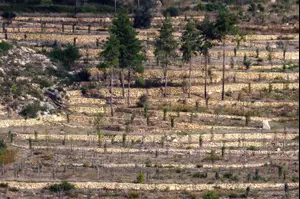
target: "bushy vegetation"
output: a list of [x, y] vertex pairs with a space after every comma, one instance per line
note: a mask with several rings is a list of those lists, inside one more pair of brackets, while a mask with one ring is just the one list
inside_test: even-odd
[[[43, 5], [37, 4], [39, 5], [21, 4], [14, 4], [10, 5], [0, 5], [0, 11], [4, 11], [13, 13], [14, 12], [26, 12], [33, 13], [31, 12], [61, 13], [74, 13], [74, 6], [68, 5], [59, 5], [55, 4], [49, 5]], [[113, 13], [115, 8], [111, 5], [95, 4], [89, 4], [87, 5], [78, 7], [77, 9], [77, 13]]]
[[49, 54], [49, 58], [50, 56], [54, 61], [58, 61], [62, 63], [64, 67], [68, 70], [70, 70], [72, 65], [73, 65], [76, 60], [80, 58], [80, 55], [79, 50], [77, 47], [70, 44], [69, 43], [65, 49], [58, 48], [54, 48]]
[[140, 7], [135, 9], [134, 14], [134, 22], [133, 27], [136, 28], [150, 28], [151, 24], [152, 14], [151, 16], [150, 10], [154, 5], [154, 1], [152, 0], [141, 0], [140, 3]]
[[39, 102], [34, 102], [34, 103], [26, 105], [22, 110], [21, 109], [20, 115], [26, 118], [35, 118], [37, 117], [37, 113], [40, 111], [44, 111], [46, 110], [45, 107], [41, 106]]
[[168, 16], [174, 17], [178, 16], [180, 13], [180, 9], [177, 7], [171, 6], [169, 7], [165, 10], [163, 14], [164, 14], [164, 16], [170, 15]]
[[10, 163], [14, 161], [16, 152], [11, 150], [8, 150], [7, 147], [6, 142], [5, 144], [4, 140], [0, 140], [0, 164], [6, 164]]
[[11, 49], [12, 47], [12, 45], [6, 42], [2, 41], [0, 44], [0, 53], [3, 52], [5, 52]]
[[219, 199], [219, 197], [213, 192], [211, 191], [207, 193], [201, 198], [206, 199]]
[[53, 192], [65, 191], [66, 192], [70, 191], [74, 189], [75, 189], [75, 185], [66, 181], [64, 181], [58, 184], [54, 184], [49, 187], [49, 190]]
[[3, 141], [5, 140], [0, 140], [0, 155], [2, 155], [5, 151], [7, 147], [5, 142]]
[[6, 11], [2, 13], [1, 17], [5, 19], [10, 20], [16, 17], [16, 14], [14, 12], [8, 11]]
[[225, 6], [223, 4], [219, 3], [209, 3], [205, 4], [201, 2], [196, 6], [195, 5], [194, 10], [201, 11], [216, 12], [225, 11]]

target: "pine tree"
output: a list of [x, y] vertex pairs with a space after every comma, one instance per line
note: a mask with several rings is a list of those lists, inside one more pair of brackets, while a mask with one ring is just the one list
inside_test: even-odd
[[204, 55], [205, 61], [205, 69], [204, 67], [205, 75], [204, 92], [204, 96], [205, 100], [208, 100], [207, 93], [207, 80], [208, 64], [209, 48], [210, 50], [213, 46], [212, 40], [216, 39], [217, 37], [215, 27], [215, 23], [210, 21], [207, 15], [204, 19], [199, 25], [198, 23], [197, 28], [200, 32], [200, 37], [201, 39], [197, 41], [200, 48], [200, 52]]
[[223, 46], [223, 60], [222, 79], [222, 94], [221, 99], [224, 100], [225, 92], [225, 44], [226, 36], [230, 34], [235, 35], [237, 34], [238, 30], [238, 29], [235, 25], [237, 22], [238, 17], [226, 10], [227, 11], [221, 11], [218, 15], [216, 21], [216, 25], [217, 35], [218, 39], [222, 42]]
[[114, 19], [110, 28], [110, 32], [116, 36], [120, 43], [120, 48], [119, 65], [122, 70], [121, 72], [122, 80], [122, 91], [123, 97], [125, 96], [124, 85], [124, 69], [128, 69], [128, 78], [127, 76], [128, 84], [128, 105], [130, 105], [130, 94], [131, 72], [143, 72], [142, 64], [146, 59], [144, 55], [141, 52], [142, 49], [141, 42], [137, 37], [137, 33], [130, 23], [129, 17], [125, 12], [120, 12]]
[[103, 61], [100, 66], [101, 68], [104, 67], [106, 68], [109, 67], [111, 68], [110, 85], [110, 100], [111, 114], [112, 117], [114, 113], [112, 105], [113, 93], [113, 81], [114, 69], [118, 67], [119, 67], [120, 46], [120, 42], [119, 41], [115, 35], [111, 33], [109, 38], [104, 47], [104, 49], [101, 53], [100, 55], [103, 60]]
[[186, 26], [185, 31], [182, 36], [181, 40], [183, 44], [182, 45], [180, 50], [183, 52], [182, 59], [184, 63], [188, 63], [189, 61], [189, 89], [188, 96], [190, 99], [191, 95], [191, 82], [192, 62], [192, 56], [197, 54], [198, 49], [199, 51], [197, 39], [198, 40], [199, 39], [198, 32], [196, 29], [196, 27], [194, 21], [193, 22], [192, 20], [188, 22]]
[[155, 43], [155, 49], [154, 53], [156, 58], [162, 63], [164, 78], [165, 87], [164, 92], [164, 97], [166, 97], [167, 80], [167, 76], [168, 66], [175, 58], [177, 56], [176, 53], [176, 49], [178, 45], [173, 35], [174, 30], [172, 24], [171, 17], [167, 15], [160, 30], [160, 34], [158, 38]]

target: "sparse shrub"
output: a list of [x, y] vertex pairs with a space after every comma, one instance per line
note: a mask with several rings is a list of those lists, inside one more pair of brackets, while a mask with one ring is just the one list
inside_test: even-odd
[[138, 102], [136, 103], [138, 107], [144, 107], [146, 103], [147, 105], [148, 103], [148, 96], [144, 94], [140, 96]]
[[210, 191], [204, 195], [203, 196], [202, 198], [205, 199], [219, 199], [219, 195], [218, 197], [214, 192]]
[[75, 189], [75, 185], [66, 181], [64, 181], [58, 184], [54, 184], [49, 187], [49, 190], [53, 192], [59, 192], [60, 190], [65, 191], [67, 192], [72, 190]]
[[142, 78], [137, 78], [135, 81], [135, 85], [138, 87], [144, 88], [146, 84], [144, 79]]
[[168, 7], [164, 12], [164, 16], [167, 16], [168, 14], [172, 17], [174, 17], [178, 16], [180, 12], [179, 8], [172, 6]]
[[250, 146], [246, 148], [248, 149], [246, 150], [249, 150], [256, 151], [260, 149], [255, 146]]
[[1, 17], [7, 20], [11, 20], [15, 18], [16, 16], [17, 15], [13, 12], [9, 11], [6, 11], [2, 13]]
[[55, 48], [49, 53], [49, 57], [56, 61], [60, 61], [67, 70], [70, 70], [72, 65], [73, 65], [76, 60], [80, 58], [80, 56], [79, 49], [73, 45], [70, 44], [69, 43], [65, 49]]
[[173, 117], [171, 117], [171, 128], [174, 128], [175, 124], [175, 118]]
[[194, 178], [201, 178], [203, 179], [207, 178], [207, 172], [204, 173], [198, 172], [195, 173], [191, 176]]
[[251, 60], [248, 60], [248, 58], [245, 54], [244, 56], [244, 60], [243, 63], [247, 70], [250, 69], [251, 63], [252, 65]]
[[128, 194], [128, 198], [131, 199], [135, 199], [140, 198], [140, 193], [136, 192], [132, 192]]
[[3, 52], [5, 52], [11, 49], [12, 47], [12, 45], [6, 42], [2, 41], [0, 44], [0, 53]]
[[137, 183], [142, 184], [144, 184], [145, 180], [145, 178], [144, 173], [139, 173], [137, 177]]
[[167, 113], [168, 109], [169, 108], [165, 107], [163, 109], [163, 120], [166, 121]]
[[35, 102], [31, 104], [29, 104], [24, 107], [23, 108], [19, 114], [24, 117], [27, 118], [36, 118], [37, 116], [38, 111], [44, 111], [46, 110], [45, 107], [40, 106], [40, 103], [39, 102]]

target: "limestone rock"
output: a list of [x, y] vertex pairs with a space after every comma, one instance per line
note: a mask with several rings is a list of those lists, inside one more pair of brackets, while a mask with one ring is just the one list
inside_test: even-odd
[[268, 120], [264, 120], [263, 123], [263, 129], [268, 130], [272, 129], [271, 128], [269, 124], [269, 121]]

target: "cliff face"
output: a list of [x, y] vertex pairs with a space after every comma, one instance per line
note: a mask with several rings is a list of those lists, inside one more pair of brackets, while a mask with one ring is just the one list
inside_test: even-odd
[[[24, 108], [30, 104], [35, 104], [34, 108], [37, 113], [47, 114], [56, 112], [57, 106], [50, 99], [48, 90], [52, 91], [52, 93], [56, 93], [58, 98], [62, 99], [62, 93], [63, 89], [57, 89], [60, 85], [60, 79], [54, 75], [61, 67], [52, 62], [47, 56], [37, 53], [33, 50], [22, 46], [11, 45], [9, 50], [3, 51], [0, 54], [0, 102], [6, 111], [13, 113], [20, 113]], [[28, 116], [32, 118], [32, 115]]]

